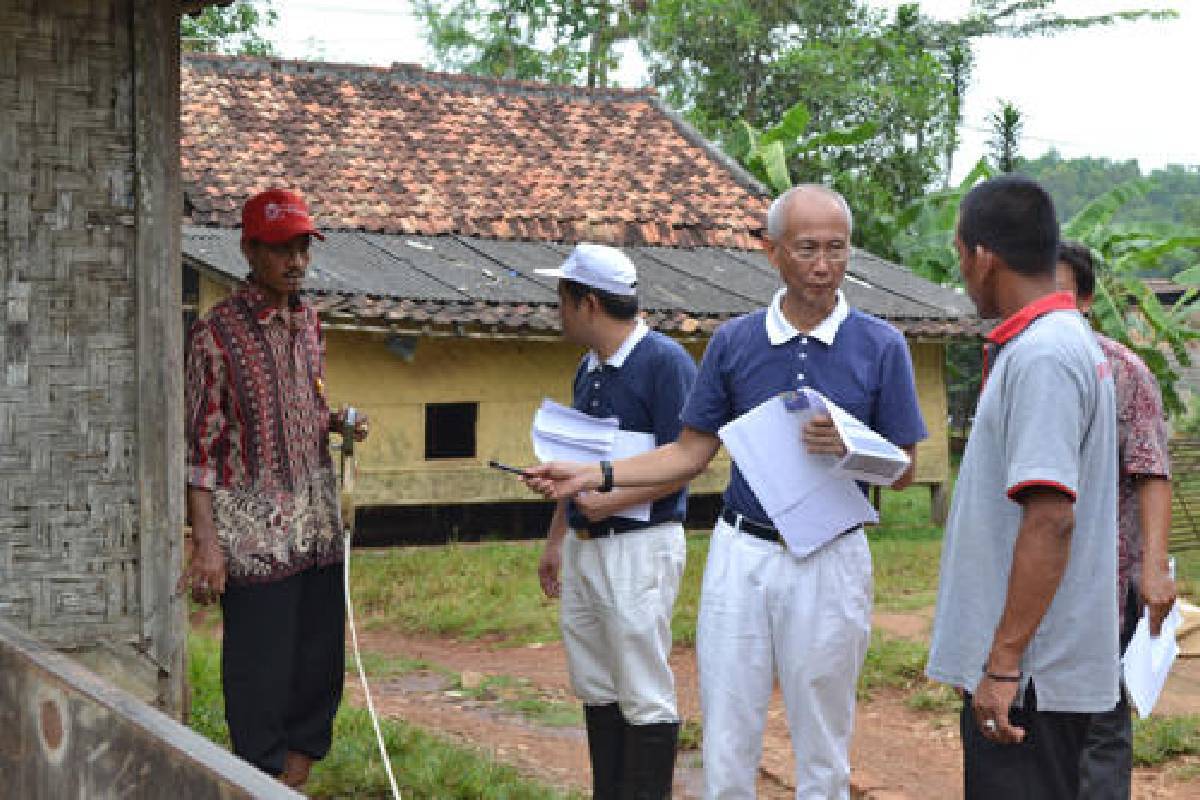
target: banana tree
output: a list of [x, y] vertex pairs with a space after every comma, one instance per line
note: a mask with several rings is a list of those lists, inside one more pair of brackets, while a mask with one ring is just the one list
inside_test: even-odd
[[[1153, 181], [1141, 179], [1119, 185], [1089, 203], [1062, 227], [1063, 237], [1087, 244], [1100, 257], [1092, 319], [1102, 332], [1126, 345], [1140, 356], [1159, 381], [1166, 410], [1174, 416], [1187, 410], [1176, 385], [1179, 379], [1170, 355], [1178, 365], [1191, 366], [1187, 344], [1200, 338], [1200, 332], [1191, 326], [1187, 318], [1200, 309], [1196, 299], [1200, 291], [1200, 264], [1195, 263], [1200, 247], [1200, 228], [1158, 223], [1114, 223], [1114, 216], [1124, 205], [1147, 194], [1153, 187]], [[1162, 274], [1181, 257], [1190, 265], [1174, 276], [1178, 282], [1193, 285], [1172, 306], [1164, 307], [1142, 279], [1149, 274]]]
[[902, 209], [891, 223], [894, 233], [892, 246], [898, 260], [923, 277], [943, 285], [962, 285], [954, 242], [959, 205], [964, 195], [979, 182], [999, 174], [986, 158], [981, 158], [958, 186], [931, 192]]
[[878, 131], [878, 123], [864, 122], [849, 129], [804, 135], [812, 115], [802, 102], [798, 102], [789, 109], [774, 126], [761, 131], [744, 120], [738, 120], [724, 148], [749, 171], [777, 195], [793, 186], [793, 165], [799, 161], [819, 157], [829, 149], [851, 147], [870, 140]]

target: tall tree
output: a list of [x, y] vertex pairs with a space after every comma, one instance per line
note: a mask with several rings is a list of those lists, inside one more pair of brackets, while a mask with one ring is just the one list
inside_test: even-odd
[[992, 135], [989, 142], [993, 158], [1001, 173], [1013, 173], [1016, 169], [1019, 156], [1020, 140], [1023, 127], [1023, 118], [1018, 108], [1010, 102], [1001, 100], [998, 109], [988, 118], [992, 128]]
[[971, 7], [962, 19], [945, 22], [927, 21], [930, 47], [944, 53], [944, 61], [950, 72], [951, 81], [956, 88], [954, 112], [949, 122], [952, 128], [945, 154], [944, 174], [948, 183], [953, 166], [954, 153], [957, 147], [957, 133], [962, 121], [962, 101], [974, 67], [973, 42], [986, 37], [1021, 38], [1035, 36], [1047, 36], [1069, 31], [1143, 20], [1163, 21], [1177, 19], [1178, 13], [1172, 10], [1133, 9], [1098, 15], [1068, 16], [1053, 11], [1057, 0], [972, 0]]
[[876, 133], [852, 147], [808, 149], [792, 154], [789, 170], [796, 181], [829, 180], [856, 207], [855, 241], [887, 256], [890, 251], [881, 222], [901, 203], [919, 197], [939, 170], [950, 90], [937, 57], [921, 45], [922, 21], [913, 6], [889, 17], [855, 0], [800, 2], [781, 0], [658, 0], [651, 4], [642, 45], [653, 80], [671, 104], [682, 109], [705, 134], [732, 144], [731, 136], [741, 122], [755, 128], [784, 117], [798, 101], [811, 112], [811, 127], [820, 131], [853, 130], [872, 123]]
[[617, 65], [617, 44], [637, 34], [645, 2], [622, 2], [615, 0], [420, 0], [416, 4], [438, 67], [452, 71], [497, 77], [531, 79], [568, 84], [581, 83], [590, 87], [607, 86]]
[[230, 6], [209, 6], [197, 15], [184, 15], [181, 20], [180, 29], [184, 50], [232, 54], [265, 56], [274, 54], [274, 46], [265, 36], [265, 31], [275, 24], [278, 16], [270, 0], [238, 0]]
[[948, 177], [961, 123], [962, 105], [974, 62], [971, 43], [984, 36], [1029, 36], [1135, 19], [1171, 17], [1171, 12], [1135, 11], [1071, 18], [1054, 12], [1052, 0], [976, 0], [964, 19], [948, 22], [922, 16], [916, 3], [902, 5], [890, 16], [857, 0], [653, 0], [641, 42], [655, 85], [707, 135], [724, 139], [737, 119], [754, 126], [778, 118], [798, 100], [812, 110], [814, 127], [820, 130], [846, 129], [869, 120], [880, 124], [875, 138], [817, 164], [799, 163], [792, 172], [811, 180], [817, 167], [852, 201], [866, 224], [856, 228], [855, 241], [887, 256], [892, 251], [886, 235], [896, 211], [923, 194], [940, 177]]

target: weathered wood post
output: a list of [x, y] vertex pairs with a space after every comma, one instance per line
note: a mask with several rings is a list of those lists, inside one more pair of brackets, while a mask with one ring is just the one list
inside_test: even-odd
[[184, 606], [171, 590], [180, 565], [183, 485], [179, 257], [180, 187], [178, 149], [178, 3], [149, 0], [0, 0], [0, 614], [47, 644], [69, 652], [98, 672], [176, 716], [182, 710]]

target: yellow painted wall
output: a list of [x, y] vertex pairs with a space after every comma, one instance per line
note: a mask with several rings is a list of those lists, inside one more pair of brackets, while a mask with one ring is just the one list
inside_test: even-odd
[[945, 357], [945, 345], [938, 343], [909, 343], [916, 379], [919, 402], [929, 435], [917, 448], [917, 465], [915, 481], [921, 483], [936, 483], [948, 481], [950, 472], [948, 425], [948, 410], [944, 371]]
[[[489, 458], [517, 465], [535, 463], [528, 431], [534, 413], [544, 396], [569, 404], [570, 384], [583, 349], [565, 342], [482, 339], [421, 338], [410, 363], [388, 352], [381, 334], [327, 331], [327, 373], [331, 403], [350, 403], [371, 414], [372, 436], [360, 449], [357, 500], [362, 505], [479, 502], [536, 499], [512, 476], [486, 467]], [[425, 461], [425, 403], [478, 402], [477, 458]], [[693, 484], [693, 491], [721, 491], [727, 478], [728, 461], [722, 458]]]
[[[384, 334], [327, 329], [327, 383], [331, 405], [352, 404], [371, 415], [371, 439], [358, 447], [357, 502], [362, 505], [442, 504], [536, 499], [515, 477], [486, 467], [489, 458], [517, 465], [534, 463], [528, 427], [542, 397], [570, 402], [570, 383], [583, 349], [561, 341], [533, 341], [514, 339], [420, 338], [412, 360], [407, 362], [386, 349]], [[946, 481], [949, 473], [943, 345], [922, 343], [911, 346], [919, 395], [930, 437], [918, 450], [918, 482]], [[477, 457], [469, 459], [424, 460], [426, 403], [478, 402]], [[728, 477], [728, 458], [723, 452], [692, 485], [693, 494], [722, 492]], [[200, 301], [202, 312], [227, 292], [224, 288], [202, 277]], [[686, 348], [699, 360], [704, 344], [689, 343]]]

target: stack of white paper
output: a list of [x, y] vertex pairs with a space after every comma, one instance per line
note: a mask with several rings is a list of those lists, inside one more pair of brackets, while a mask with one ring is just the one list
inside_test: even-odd
[[820, 405], [792, 397], [786, 405], [784, 397], [776, 396], [720, 428], [718, 434], [774, 525], [779, 529], [790, 550], [800, 556], [809, 554], [849, 528], [878, 520], [878, 515], [852, 478], [834, 471], [834, 466], [845, 459], [807, 453], [802, 442], [802, 428], [814, 415], [826, 411]]
[[[656, 441], [653, 434], [620, 430], [618, 417], [605, 418], [595, 417], [545, 398], [536, 413], [531, 430], [531, 437], [535, 454], [543, 462], [556, 460], [593, 462], [603, 460], [615, 460], [640, 454], [654, 448]], [[624, 508], [618, 516], [644, 521], [649, 521], [652, 503], [647, 502]]]
[[831, 469], [843, 476], [878, 485], [890, 486], [903, 474], [912, 461], [907, 454], [856, 418], [813, 389], [805, 388], [784, 399], [788, 409], [797, 410], [813, 407], [829, 414], [846, 447], [847, 454], [831, 463]]
[[619, 427], [619, 421], [616, 417], [598, 418], [545, 398], [535, 415], [531, 433], [535, 455], [543, 462], [556, 460], [579, 461], [594, 461], [607, 458], [611, 452]]

